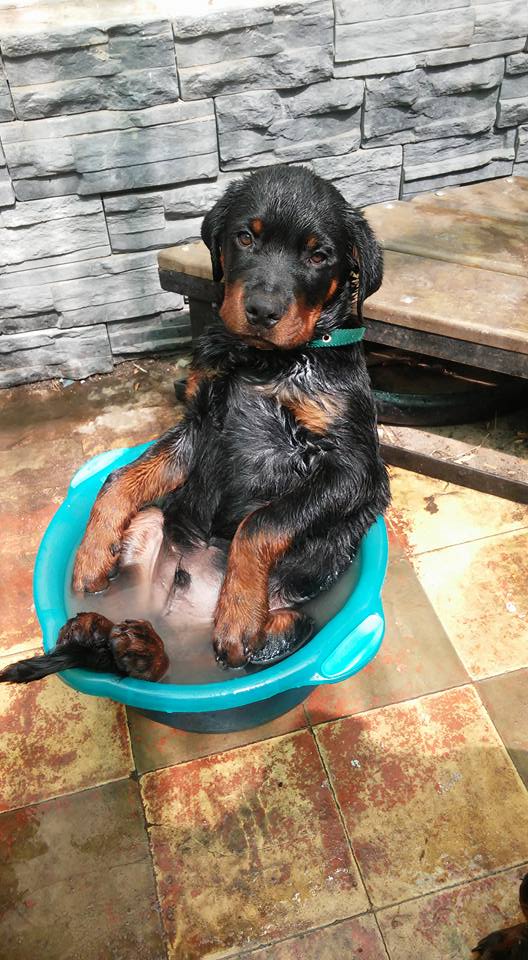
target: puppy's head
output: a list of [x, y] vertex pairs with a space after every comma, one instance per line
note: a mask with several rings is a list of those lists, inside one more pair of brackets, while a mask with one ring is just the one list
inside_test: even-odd
[[382, 255], [371, 229], [360, 213], [349, 206], [336, 188], [304, 167], [274, 167], [261, 170], [231, 185], [203, 220], [202, 237], [211, 252], [214, 280], [224, 280], [225, 292], [220, 312], [224, 323], [231, 332], [261, 349], [297, 347], [334, 328], [353, 322], [350, 307], [351, 299], [356, 298], [358, 318], [362, 317], [362, 302], [380, 286], [382, 277]]

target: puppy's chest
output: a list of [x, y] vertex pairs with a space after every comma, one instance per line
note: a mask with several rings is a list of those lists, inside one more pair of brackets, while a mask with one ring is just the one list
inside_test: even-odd
[[338, 424], [344, 413], [344, 403], [342, 399], [314, 386], [301, 377], [271, 380], [260, 380], [253, 376], [240, 375], [232, 384], [224, 425], [224, 436], [247, 458], [260, 458], [264, 456], [271, 460], [282, 458], [281, 469], [287, 468], [288, 463], [296, 470], [302, 465], [313, 465], [315, 455], [332, 444]]

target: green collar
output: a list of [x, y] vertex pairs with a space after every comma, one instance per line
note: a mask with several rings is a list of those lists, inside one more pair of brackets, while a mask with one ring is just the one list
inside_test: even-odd
[[317, 348], [343, 346], [359, 342], [363, 337], [365, 333], [365, 327], [360, 327], [356, 328], [338, 328], [332, 331], [323, 335], [321, 339], [315, 339], [308, 342], [307, 346]]

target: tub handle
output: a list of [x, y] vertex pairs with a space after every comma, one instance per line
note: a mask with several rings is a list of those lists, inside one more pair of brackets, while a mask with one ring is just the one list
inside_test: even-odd
[[353, 629], [323, 661], [317, 672], [310, 680], [310, 684], [337, 683], [351, 676], [362, 669], [375, 655], [380, 647], [384, 632], [385, 624], [382, 610], [380, 605], [380, 609], [368, 615]]

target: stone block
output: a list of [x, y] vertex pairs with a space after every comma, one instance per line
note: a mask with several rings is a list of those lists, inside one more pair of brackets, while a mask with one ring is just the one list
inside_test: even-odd
[[106, 218], [113, 251], [157, 250], [163, 247], [198, 239], [203, 217], [235, 177], [223, 175], [216, 180], [158, 191], [154, 193], [126, 194], [108, 198], [104, 202]]
[[9, 174], [5, 165], [5, 161], [0, 156], [0, 208], [3, 207], [10, 206], [15, 203], [15, 198]]
[[387, 18], [397, 18], [421, 15], [444, 11], [454, 8], [469, 7], [472, 0], [335, 0], [336, 23], [355, 23], [367, 21], [376, 21]]
[[263, 24], [273, 22], [273, 5], [267, 6], [249, 6], [245, 8], [235, 8], [209, 12], [201, 16], [182, 15], [173, 21], [173, 30], [176, 40], [186, 39], [213, 34], [221, 34], [233, 30], [257, 26]]
[[412, 16], [390, 17], [378, 20], [347, 24], [341, 23], [336, 24], [335, 49], [335, 59], [339, 62], [355, 60], [359, 51], [363, 59], [387, 57], [423, 51], [441, 47], [458, 46], [469, 43], [473, 37], [474, 15], [471, 7], [458, 7], [452, 10]]
[[516, 52], [524, 48], [525, 38], [514, 38], [500, 41], [472, 44], [468, 46], [448, 48], [425, 52], [421, 57], [423, 66], [440, 66], [462, 62], [468, 62], [493, 58]]
[[525, 95], [519, 98], [500, 100], [499, 105], [499, 110], [496, 124], [499, 128], [516, 126], [528, 120], [528, 99]]
[[[122, 25], [116, 25], [86, 36], [86, 31], [70, 32], [70, 46], [62, 49], [43, 49], [30, 55], [13, 53], [5, 56], [6, 73], [11, 85], [15, 87], [35, 84], [96, 77], [110, 77], [125, 71], [149, 70], [162, 67], [174, 67], [174, 47], [171, 24], [167, 21]], [[97, 38], [99, 43], [90, 42]], [[2, 45], [5, 52], [5, 41]]]
[[5, 272], [20, 271], [30, 271], [36, 267], [51, 265], [56, 263], [96, 258], [111, 253], [101, 201], [71, 197], [21, 203], [0, 212], [0, 265]]
[[273, 35], [273, 21], [265, 24], [224, 33], [200, 36], [185, 40], [176, 40], [176, 50], [177, 64], [180, 69], [185, 68], [253, 57], [262, 57], [277, 53], [281, 48], [279, 42]]
[[[38, 267], [23, 273], [4, 274], [0, 276], [0, 332], [32, 329], [37, 330], [44, 326], [71, 328], [130, 320], [182, 308], [183, 298], [160, 289], [156, 253], [137, 253], [110, 256], [96, 260], [59, 264], [45, 269]], [[25, 318], [31, 318], [26, 325]]]
[[82, 379], [96, 373], [110, 372], [113, 367], [110, 345], [106, 328], [103, 324], [79, 329], [67, 330], [52, 328], [45, 330], [4, 335], [0, 340], [0, 386], [4, 387], [61, 377], [72, 379]]
[[32, 332], [56, 327], [57, 323], [57, 317], [56, 312], [52, 311], [48, 313], [25, 314], [19, 317], [10, 317], [6, 319], [0, 319], [0, 336], [25, 332]]
[[516, 161], [528, 161], [528, 126], [521, 126], [518, 131], [518, 139]]
[[132, 72], [110, 77], [97, 77], [63, 81], [47, 84], [16, 87], [12, 87], [12, 94], [17, 116], [24, 120], [42, 118], [63, 114], [87, 112], [99, 109], [117, 110], [126, 109], [144, 109], [158, 104], [172, 102], [178, 99], [179, 90], [175, 67], [143, 71], [140, 79]]
[[380, 149], [361, 149], [341, 156], [316, 159], [311, 163], [314, 172], [334, 182], [349, 203], [355, 206], [363, 207], [370, 204], [394, 199], [398, 199], [401, 179], [402, 153], [401, 145]]
[[371, 144], [412, 142], [449, 136], [470, 135], [492, 129], [496, 113], [496, 89], [502, 77], [505, 62], [501, 59], [427, 70], [421, 69], [391, 77], [390, 82], [383, 79], [367, 79], [364, 121], [364, 139]]
[[95, 26], [82, 27], [65, 24], [55, 32], [44, 29], [32, 32], [23, 32], [10, 34], [6, 32], [2, 36], [2, 51], [4, 56], [12, 58], [27, 57], [80, 47], [96, 46], [106, 43], [108, 35], [105, 29]]
[[22, 119], [34, 119], [63, 114], [73, 114], [101, 109], [141, 109], [176, 100], [179, 94], [171, 26], [167, 20], [132, 24], [117, 24], [104, 29], [87, 30], [83, 28], [66, 30], [67, 45], [59, 46], [60, 34], [42, 34], [30, 41], [31, 53], [21, 52], [27, 49], [21, 38], [7, 38], [7, 50], [4, 41], [5, 67], [17, 114]]
[[525, 162], [515, 163], [513, 169], [513, 174], [517, 176], [528, 177], [528, 161]]
[[528, 100], [528, 72], [510, 76], [505, 76], [502, 82], [500, 93], [500, 100], [519, 99], [523, 97]]
[[180, 102], [137, 111], [102, 111], [62, 117], [6, 124], [2, 130], [2, 139], [16, 194], [20, 200], [72, 192], [90, 194], [155, 186], [176, 181], [197, 180], [214, 177], [218, 171], [217, 143], [212, 101], [184, 104]]
[[142, 320], [110, 326], [108, 330], [111, 348], [114, 355], [124, 357], [132, 355], [142, 355], [154, 352], [175, 352], [189, 345], [191, 340], [191, 332], [188, 309], [178, 312], [174, 311], [150, 317], [146, 316]]
[[404, 55], [402, 56], [377, 58], [366, 60], [358, 60], [347, 63], [336, 63], [334, 69], [334, 76], [337, 78], [389, 75], [390, 74], [410, 71], [416, 68], [421, 62], [421, 55]]
[[0, 56], [0, 123], [2, 123], [14, 119], [15, 114], [9, 87], [6, 78], [2, 59]]
[[524, 74], [528, 73], [528, 53], [524, 52], [520, 52], [507, 57], [506, 64], [506, 74], [513, 75]]
[[410, 181], [430, 178], [486, 165], [495, 160], [513, 160], [515, 155], [515, 131], [507, 131], [503, 133], [492, 132], [472, 137], [449, 137], [423, 142], [405, 144], [403, 151], [404, 180], [406, 184]]
[[217, 98], [216, 107], [221, 162], [224, 169], [242, 169], [281, 161], [288, 162], [322, 156], [343, 154], [358, 147], [360, 142], [360, 106], [363, 94], [363, 83], [351, 80], [333, 80], [291, 93], [278, 91], [259, 91]]
[[487, 165], [440, 176], [411, 181], [403, 187], [402, 198], [408, 199], [420, 193], [439, 190], [446, 187], [501, 177], [511, 176], [513, 165], [512, 161], [506, 160], [497, 160], [491, 162]]
[[472, 42], [477, 43], [492, 41], [492, 42], [508, 38], [525, 37], [528, 32], [528, 5], [525, 0], [502, 0], [502, 2], [481, 3], [475, 5], [475, 28]]
[[334, 42], [334, 12], [331, 0], [311, 0], [307, 2], [303, 2], [286, 5], [280, 5], [275, 8], [275, 16], [273, 24], [273, 36], [279, 45], [279, 49], [283, 50], [313, 46], [325, 46]]
[[331, 77], [333, 65], [332, 45], [314, 46], [303, 49], [294, 49], [282, 50], [273, 56], [265, 57], [252, 57], [195, 67], [179, 69], [179, 78], [182, 97], [186, 100], [192, 100], [258, 89], [272, 88], [283, 89], [311, 84]]

